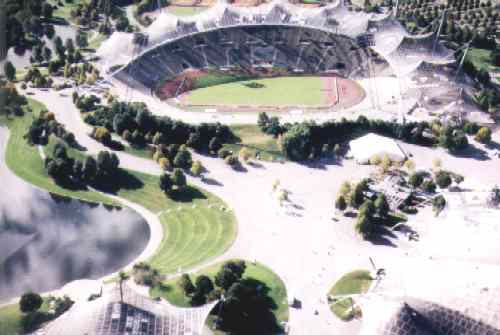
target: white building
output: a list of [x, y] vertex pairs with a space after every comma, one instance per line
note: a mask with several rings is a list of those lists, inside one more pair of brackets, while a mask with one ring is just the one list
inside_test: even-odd
[[387, 156], [393, 161], [403, 161], [406, 159], [406, 155], [396, 141], [390, 138], [381, 136], [373, 133], [369, 133], [350, 142], [350, 155], [360, 164], [368, 164], [371, 158], [377, 156], [382, 159]]

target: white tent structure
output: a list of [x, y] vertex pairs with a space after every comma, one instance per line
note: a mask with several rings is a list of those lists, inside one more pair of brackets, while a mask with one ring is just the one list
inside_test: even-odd
[[360, 164], [368, 164], [372, 157], [377, 156], [381, 158], [381, 159], [387, 156], [393, 161], [403, 161], [406, 159], [406, 155], [396, 141], [390, 138], [381, 136], [373, 133], [369, 133], [350, 142], [350, 152], [352, 157]]

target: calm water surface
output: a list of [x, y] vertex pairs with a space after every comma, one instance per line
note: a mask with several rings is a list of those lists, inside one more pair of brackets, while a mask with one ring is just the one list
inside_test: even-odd
[[85, 278], [98, 278], [118, 270], [128, 264], [142, 252], [148, 242], [150, 233], [149, 228], [141, 216], [129, 209], [113, 208], [55, 196], [31, 186], [16, 176], [5, 166], [4, 153], [6, 138], [6, 128], [0, 128], [0, 285], [0, 302], [19, 295], [28, 290], [40, 292], [56, 289], [73, 280]]

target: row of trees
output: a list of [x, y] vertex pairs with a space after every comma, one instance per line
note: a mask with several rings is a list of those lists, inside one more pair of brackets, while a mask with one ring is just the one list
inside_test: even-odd
[[0, 81], [0, 116], [22, 116], [24, 113], [24, 108], [27, 108], [27, 101], [26, 97], [19, 94], [16, 89], [12, 84], [5, 84]]
[[66, 146], [61, 143], [57, 143], [53, 149], [52, 155], [46, 158], [45, 165], [48, 175], [52, 177], [58, 184], [67, 185], [89, 185], [98, 186], [101, 184], [107, 184], [109, 180], [115, 176], [118, 170], [120, 162], [116, 154], [106, 151], [102, 151], [97, 155], [97, 159], [91, 156], [87, 156], [83, 161], [70, 157], [67, 152]]
[[84, 113], [94, 111], [91, 115], [85, 116], [84, 121], [96, 127], [104, 127], [110, 132], [115, 132], [132, 144], [140, 146], [148, 144], [154, 145], [183, 144], [196, 150], [205, 152], [220, 147], [225, 143], [233, 141], [235, 137], [228, 126], [217, 123], [204, 123], [197, 125], [192, 125], [166, 117], [153, 115], [144, 103], [134, 102], [130, 103], [113, 101], [110, 106], [101, 105], [98, 100], [84, 96], [75, 98], [75, 105]]
[[[47, 22], [52, 18], [52, 6], [49, 4], [41, 0], [27, 0], [23, 1], [13, 0], [3, 0], [2, 17], [0, 19], [6, 20], [6, 47], [9, 48], [13, 46], [22, 46], [29, 47], [32, 37], [36, 39], [41, 37], [45, 30], [42, 21]], [[48, 30], [53, 32], [53, 27]]]
[[[467, 147], [468, 141], [463, 128], [465, 124], [460, 127], [452, 126], [444, 126], [436, 121], [432, 124], [425, 122], [410, 122], [402, 124], [396, 122], [380, 120], [368, 120], [364, 115], [355, 120], [330, 121], [322, 124], [317, 124], [313, 122], [306, 122], [282, 125], [278, 123], [272, 129], [280, 128], [278, 133], [282, 135], [281, 142], [284, 155], [289, 159], [295, 161], [303, 161], [313, 157], [318, 157], [322, 152], [325, 145], [332, 147], [351, 138], [355, 134], [361, 134], [371, 132], [401, 140], [406, 142], [424, 145], [432, 145], [437, 144], [453, 152], [461, 150]], [[271, 120], [261, 113], [259, 126], [262, 131], [276, 136], [274, 132], [270, 127], [270, 123], [262, 120]]]
[[[130, 5], [130, 1], [112, 0], [91, 0], [87, 2], [78, 3], [76, 7], [71, 10], [70, 14], [72, 19], [79, 25], [85, 26], [93, 28], [98, 28], [99, 32], [106, 34], [110, 34], [113, 28], [112, 25], [114, 22], [114, 28], [118, 31], [123, 31], [132, 32], [133, 30], [124, 12], [120, 6], [125, 6]], [[105, 20], [100, 20], [102, 15]]]
[[25, 138], [31, 145], [40, 144], [45, 145], [48, 141], [50, 135], [53, 135], [64, 141], [68, 146], [75, 148], [80, 148], [80, 146], [76, 140], [73, 133], [67, 131], [62, 124], [58, 123], [55, 119], [53, 113], [52, 113], [45, 110], [40, 112], [39, 116], [33, 120], [26, 134], [25, 133]]

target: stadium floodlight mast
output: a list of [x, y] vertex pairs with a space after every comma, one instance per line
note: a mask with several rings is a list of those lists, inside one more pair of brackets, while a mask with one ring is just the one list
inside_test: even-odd
[[454, 80], [456, 82], [458, 78], [458, 76], [462, 68], [466, 58], [468, 52], [471, 44], [472, 42], [472, 38], [470, 42], [468, 43], [463, 47], [457, 50], [458, 51], [462, 50], [465, 47], [465, 51], [461, 59], [456, 72]]
[[443, 25], [446, 17], [446, 10], [447, 9], [443, 10], [441, 19], [440, 23], [438, 27], [436, 36], [434, 40], [432, 51], [432, 54], [430, 55], [434, 56], [435, 51], [442, 28]]
[[396, 3], [394, 11], [394, 17], [397, 18], [398, 8], [399, 4], [399, 0], [396, 0]]

